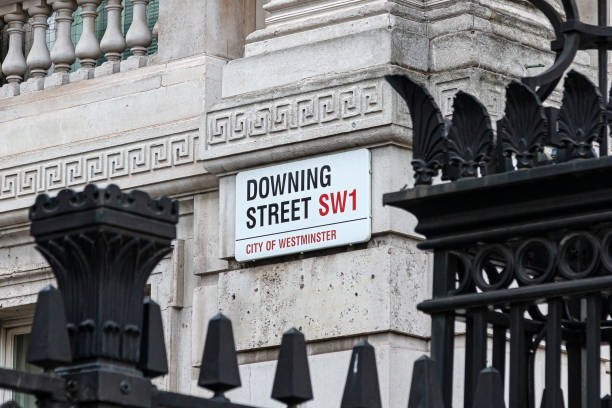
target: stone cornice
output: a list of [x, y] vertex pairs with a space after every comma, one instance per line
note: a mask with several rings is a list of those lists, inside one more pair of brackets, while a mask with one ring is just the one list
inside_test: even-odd
[[[398, 130], [409, 125], [408, 109], [401, 104], [384, 78], [385, 74], [404, 70], [389, 66], [347, 74], [316, 83], [290, 85], [277, 90], [272, 94], [263, 95], [240, 96], [224, 100], [205, 115], [201, 127], [201, 139], [205, 141], [200, 146], [204, 167], [211, 173], [231, 172], [243, 168], [302, 155], [322, 153], [332, 150], [339, 150], [361, 145], [369, 145], [389, 142], [409, 144], [407, 133]], [[333, 136], [333, 141], [325, 139]]]

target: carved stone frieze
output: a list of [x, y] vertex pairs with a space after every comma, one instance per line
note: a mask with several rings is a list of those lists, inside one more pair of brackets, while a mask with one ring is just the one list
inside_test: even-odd
[[[303, 146], [311, 145], [312, 150], [320, 150], [319, 141], [334, 136], [333, 142], [337, 149], [359, 145], [373, 144], [393, 140], [391, 125], [410, 127], [409, 111], [392, 92], [391, 87], [384, 81], [383, 72], [371, 72], [366, 79], [363, 74], [354, 78], [347, 77], [328, 82], [320, 87], [306, 87], [294, 86], [278, 89], [274, 93], [254, 95], [249, 98], [243, 97], [228, 98], [207, 112], [202, 123], [201, 138], [206, 141], [201, 146], [201, 157], [207, 170], [214, 173], [219, 168], [227, 170], [241, 167], [241, 162], [234, 163], [223, 159], [231, 156], [248, 155], [251, 160], [258, 161], [251, 153], [269, 149], [278, 149], [289, 144], [299, 143]], [[370, 129], [390, 129], [379, 133], [377, 138], [373, 133], [361, 141], [359, 134]]]
[[322, 90], [306, 94], [294, 95], [276, 100], [272, 100], [210, 112], [207, 117], [207, 149], [214, 149], [216, 145], [233, 143], [250, 139], [297, 132], [310, 127], [325, 128], [344, 124], [348, 130], [355, 127], [356, 123], [370, 117], [383, 115], [386, 99], [381, 81], [367, 81], [362, 83]]
[[0, 170], [0, 201], [52, 191], [93, 182], [104, 183], [142, 174], [197, 163], [198, 134], [192, 131], [114, 146], [58, 158], [54, 158]]

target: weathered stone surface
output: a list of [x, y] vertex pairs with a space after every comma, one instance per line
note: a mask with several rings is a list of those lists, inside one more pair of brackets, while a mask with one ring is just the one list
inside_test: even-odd
[[[425, 54], [416, 51], [427, 47], [427, 38], [410, 32], [397, 30], [389, 31], [386, 25], [367, 32], [353, 32], [341, 38], [312, 43], [230, 62], [224, 73], [223, 84], [223, 96], [227, 97], [293, 83], [301, 80], [331, 73], [346, 72], [386, 64], [396, 64], [420, 70], [427, 70], [428, 61]], [[396, 47], [403, 49], [413, 49], [415, 52], [395, 53]], [[286, 60], [292, 61], [291, 65], [284, 64]], [[290, 67], [299, 66], [298, 70]]]
[[413, 186], [413, 180], [411, 163], [411, 152], [406, 148], [395, 146], [384, 146], [371, 149], [372, 159], [372, 233], [377, 234], [391, 232], [413, 235], [416, 224], [416, 218], [402, 210], [382, 206], [382, 197], [386, 192], [397, 191], [405, 187]]
[[232, 59], [240, 57], [243, 52], [245, 36], [255, 29], [255, 2], [251, 0], [225, 0], [221, 2], [194, 0], [182, 0], [179, 8], [173, 2], [160, 2], [159, 17], [159, 52], [155, 60], [165, 61], [188, 57], [205, 53], [209, 55]]
[[203, 274], [222, 271], [228, 269], [228, 262], [220, 258], [220, 241], [214, 238], [219, 236], [221, 230], [225, 230], [226, 227], [221, 225], [219, 221], [219, 192], [210, 192], [212, 193], [201, 194], [194, 197], [194, 250], [193, 261], [195, 268], [194, 273], [201, 275]]
[[427, 318], [416, 310], [416, 304], [428, 295], [428, 256], [416, 249], [414, 241], [391, 235], [374, 238], [366, 248], [346, 251], [276, 264], [243, 268], [219, 273], [217, 285], [217, 302], [213, 304], [205, 295], [194, 313], [194, 321], [206, 321], [220, 310], [233, 320], [237, 350], [249, 350], [278, 345], [283, 332], [293, 326], [303, 331], [308, 339], [314, 340], [365, 333], [393, 330], [417, 336], [427, 336], [429, 326]]
[[235, 175], [221, 177], [219, 180], [219, 235], [219, 259], [233, 258], [235, 245], [235, 218], [236, 206], [235, 199], [236, 179]]

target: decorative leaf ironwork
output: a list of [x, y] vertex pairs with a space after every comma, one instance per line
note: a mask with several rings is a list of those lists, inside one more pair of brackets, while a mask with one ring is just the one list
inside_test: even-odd
[[485, 106], [472, 95], [459, 91], [454, 100], [454, 110], [452, 122], [448, 133], [447, 144], [447, 153], [449, 169], [447, 179], [454, 180], [464, 177], [477, 177], [479, 168], [483, 169], [490, 158], [493, 145], [493, 132], [490, 117]]
[[544, 145], [548, 134], [547, 119], [545, 111], [536, 93], [528, 87], [518, 82], [514, 81], [507, 86], [505, 117], [498, 122], [500, 127], [498, 138], [501, 142], [503, 155], [507, 157], [515, 156], [517, 168], [526, 168], [533, 167], [537, 160], [538, 153], [543, 151]]
[[402, 75], [385, 76], [387, 80], [406, 102], [410, 111], [413, 124], [413, 159], [412, 163], [415, 173], [415, 185], [428, 185], [432, 183], [432, 178], [436, 176], [444, 161], [444, 141], [446, 137], [446, 125], [443, 117], [434, 99], [426, 89], [406, 76]]
[[568, 160], [572, 158], [587, 158], [594, 157], [593, 142], [601, 140], [601, 136], [604, 129], [606, 112], [601, 95], [596, 86], [585, 76], [575, 71], [570, 71], [565, 80], [563, 102], [559, 115], [558, 124], [558, 133], [554, 141], [562, 149], [566, 149], [566, 154], [560, 160]]

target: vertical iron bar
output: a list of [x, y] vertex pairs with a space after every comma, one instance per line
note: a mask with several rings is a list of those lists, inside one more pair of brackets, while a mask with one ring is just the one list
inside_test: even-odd
[[[608, 100], [608, 54], [606, 41], [605, 41], [599, 45], [598, 56], [599, 84], [601, 95], [605, 106], [607, 106]], [[609, 11], [608, 6], [608, 0], [598, 0], [598, 25], [601, 27], [606, 27], [608, 22], [608, 15]], [[600, 148], [600, 156], [608, 156], [608, 134], [607, 117], [606, 119], [606, 126], [603, 127]]]
[[505, 384], [505, 371], [506, 349], [506, 328], [502, 326], [493, 326], [493, 341], [492, 360], [492, 364], [495, 369], [499, 372], [502, 382], [502, 388]]
[[578, 333], [570, 335], [570, 339], [566, 343], [568, 358], [568, 378], [573, 379], [568, 382], [568, 408], [581, 408], [582, 402], [582, 352]]
[[[435, 362], [438, 379], [442, 390], [445, 407], [450, 408], [452, 404], [453, 374], [454, 344], [455, 317], [454, 313], [433, 314], [432, 317], [431, 357]], [[445, 297], [454, 284], [455, 265], [450, 261], [450, 257], [448, 251], [436, 251], [434, 254], [433, 283], [433, 298]]]
[[511, 310], [510, 334], [511, 338], [510, 345], [510, 368], [509, 391], [509, 408], [525, 408], [527, 404], [527, 355], [525, 329], [523, 314], [525, 309], [523, 304], [512, 305]]
[[435, 361], [438, 379], [442, 390], [445, 407], [450, 408], [452, 403], [453, 368], [455, 319], [454, 314], [437, 314], [432, 316], [431, 358]]
[[548, 301], [548, 314], [546, 324], [545, 384], [545, 392], [546, 404], [545, 408], [562, 408], [564, 404], [561, 398], [561, 354], [560, 354], [562, 334], [561, 327], [562, 303], [560, 299], [552, 299]]
[[586, 302], [586, 408], [600, 408], [600, 369], [601, 359], [600, 352], [601, 330], [600, 326], [601, 322], [601, 299], [599, 294], [588, 295]]
[[487, 332], [486, 309], [480, 309], [469, 312], [466, 327], [466, 346], [465, 369], [464, 403], [464, 407], [471, 407], [473, 404], [474, 396], [480, 371], [486, 367], [487, 349]]

